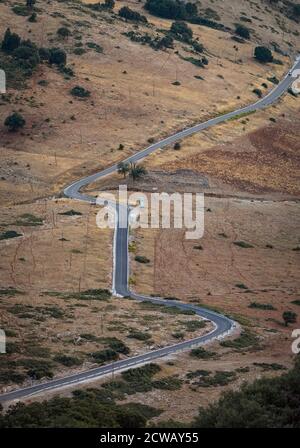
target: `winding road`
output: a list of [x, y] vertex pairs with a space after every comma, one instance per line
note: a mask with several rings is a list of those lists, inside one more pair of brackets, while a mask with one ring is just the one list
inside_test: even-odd
[[[98, 379], [107, 375], [150, 362], [156, 359], [209, 342], [215, 339], [226, 337], [236, 326], [235, 322], [227, 317], [207, 309], [182, 302], [138, 295], [129, 290], [128, 281], [129, 264], [128, 247], [128, 219], [126, 228], [121, 228], [117, 219], [114, 241], [113, 293], [120, 296], [129, 296], [139, 301], [150, 301], [159, 305], [168, 306], [175, 306], [184, 310], [191, 310], [197, 315], [212, 322], [214, 327], [211, 332], [196, 338], [152, 351], [144, 354], [121, 360], [102, 366], [45, 382], [40, 383], [24, 388], [11, 391], [0, 395], [0, 402], [18, 400], [49, 391], [57, 390], [89, 381]], [[294, 70], [300, 69], [300, 57], [298, 57], [294, 65], [280, 83], [268, 94], [253, 104], [217, 117], [186, 129], [149, 146], [145, 149], [127, 158], [122, 162], [138, 162], [156, 150], [167, 146], [186, 137], [241, 115], [250, 113], [267, 107], [277, 101], [289, 88], [295, 80], [293, 74]], [[96, 198], [80, 192], [82, 188], [118, 170], [117, 164], [116, 164], [104, 170], [77, 181], [65, 188], [64, 193], [66, 197], [92, 203], [96, 202]]]

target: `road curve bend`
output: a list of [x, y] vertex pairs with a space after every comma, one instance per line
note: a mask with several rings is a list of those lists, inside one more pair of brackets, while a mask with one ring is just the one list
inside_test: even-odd
[[[212, 331], [199, 337], [136, 356], [117, 361], [106, 365], [34, 385], [24, 388], [11, 391], [0, 395], [0, 402], [17, 400], [50, 391], [58, 390], [65, 387], [72, 386], [89, 381], [98, 379], [107, 375], [150, 362], [156, 359], [163, 357], [204, 344], [218, 338], [222, 338], [231, 333], [237, 324], [228, 317], [215, 312], [195, 305], [172, 300], [167, 300], [159, 298], [142, 296], [130, 291], [128, 284], [129, 261], [128, 250], [128, 219], [126, 228], [121, 228], [117, 219], [114, 241], [113, 293], [123, 297], [129, 296], [138, 301], [150, 301], [162, 306], [175, 306], [183, 310], [193, 311], [197, 315], [212, 322], [214, 327]], [[137, 162], [155, 151], [191, 135], [241, 115], [264, 109], [278, 100], [289, 88], [294, 81], [293, 71], [300, 68], [300, 57], [297, 57], [296, 61], [288, 73], [283, 79], [269, 94], [252, 104], [209, 120], [186, 129], [164, 139], [127, 158], [122, 162]], [[80, 192], [83, 187], [115, 172], [118, 168], [116, 164], [110, 167], [75, 182], [64, 189], [65, 196], [70, 198], [92, 203], [96, 202], [95, 197]]]

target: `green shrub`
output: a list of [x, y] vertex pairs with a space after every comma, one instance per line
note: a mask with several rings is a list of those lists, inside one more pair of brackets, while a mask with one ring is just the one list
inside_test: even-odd
[[228, 348], [233, 348], [237, 350], [241, 350], [247, 348], [258, 348], [259, 344], [258, 343], [258, 337], [249, 331], [247, 330], [242, 332], [240, 336], [233, 340], [229, 340], [220, 342], [220, 346]]
[[27, 16], [29, 15], [29, 11], [26, 6], [26, 5], [21, 4], [17, 4], [12, 7], [12, 11], [17, 15], [22, 16]]
[[182, 21], [177, 21], [172, 23], [170, 30], [171, 34], [177, 39], [183, 42], [189, 43], [192, 41], [193, 33], [192, 29], [184, 22]]
[[53, 367], [53, 363], [49, 361], [33, 359], [24, 359], [19, 361], [19, 364], [23, 366], [26, 370], [27, 375], [33, 379], [37, 379], [37, 380], [45, 377], [49, 378], [53, 378], [53, 373], [52, 369]]
[[49, 61], [50, 59], [51, 53], [49, 49], [47, 48], [42, 47], [38, 49], [39, 53], [39, 56], [41, 61]]
[[91, 355], [95, 362], [103, 364], [104, 362], [117, 360], [119, 356], [117, 352], [115, 350], [109, 349], [103, 349], [105, 350], [98, 351], [91, 354]]
[[32, 214], [28, 213], [23, 213], [25, 214], [20, 215], [17, 220], [16, 223], [17, 226], [38, 226], [43, 225], [43, 219]]
[[9, 230], [10, 231], [6, 231], [1, 234], [0, 235], [0, 240], [15, 238], [23, 235], [15, 231]]
[[150, 339], [151, 339], [151, 334], [146, 333], [139, 331], [133, 331], [126, 337], [130, 338], [135, 339], [142, 341], [146, 341]]
[[204, 359], [208, 359], [212, 358], [216, 356], [216, 353], [205, 349], [203, 347], [199, 347], [199, 348], [192, 349], [190, 352], [190, 356], [196, 358], [206, 360]]
[[126, 20], [130, 20], [132, 21], [146, 23], [148, 22], [146, 17], [135, 11], [134, 11], [128, 7], [124, 6], [119, 11], [119, 16], [126, 19]]
[[122, 354], [127, 355], [131, 352], [130, 351], [129, 347], [125, 345], [122, 341], [116, 338], [104, 338], [103, 342], [107, 343], [110, 349]]
[[79, 358], [72, 356], [65, 355], [61, 354], [63, 355], [57, 355], [53, 358], [55, 362], [57, 362], [67, 367], [69, 367], [78, 366], [82, 364], [82, 362]]
[[69, 29], [70, 28], [65, 27], [61, 27], [57, 29], [57, 35], [62, 38], [65, 39], [71, 35], [71, 33]]
[[37, 14], [38, 13], [34, 12], [29, 16], [28, 21], [32, 23], [38, 22], [37, 21]]
[[11, 33], [10, 28], [7, 28], [6, 32], [5, 32], [3, 40], [1, 45], [1, 49], [5, 52], [8, 53], [12, 53], [15, 49], [19, 47], [21, 40], [20, 36], [19, 35], [15, 33]]
[[206, 324], [204, 320], [192, 320], [188, 321], [185, 321], [179, 322], [186, 327], [186, 331], [190, 332], [194, 332], [198, 330], [199, 329], [205, 328]]
[[274, 77], [270, 77], [266, 79], [270, 82], [271, 82], [276, 85], [279, 84], [279, 81], [277, 77], [276, 76], [272, 76]]
[[246, 26], [239, 24], [237, 25], [235, 30], [236, 34], [243, 38], [248, 39], [250, 38], [250, 31]]
[[297, 299], [291, 302], [292, 304], [300, 306], [300, 300]]
[[6, 288], [0, 289], [0, 296], [14, 296], [18, 294], [23, 294], [23, 292], [12, 287], [10, 287]]
[[67, 61], [67, 56], [65, 51], [59, 48], [52, 48], [50, 49], [49, 50], [50, 54], [49, 61], [50, 64], [63, 65], [65, 65]]
[[159, 379], [152, 382], [152, 385], [155, 389], [168, 390], [172, 391], [181, 389], [183, 382], [182, 380], [174, 376], [170, 376], [168, 377], [164, 377]]
[[72, 209], [64, 212], [57, 213], [60, 215], [67, 216], [82, 216], [82, 213], [78, 211], [76, 211]]
[[147, 0], [145, 6], [145, 7], [150, 13], [158, 16], [164, 18], [168, 19], [183, 20], [195, 16], [197, 13], [197, 7], [194, 3], [188, 2], [186, 3], [181, 0]]
[[214, 375], [213, 376], [209, 375], [201, 376], [199, 380], [195, 383], [197, 386], [204, 387], [209, 387], [224, 386], [235, 380], [236, 380], [237, 376], [235, 372], [225, 371], [216, 371]]
[[72, 88], [70, 92], [74, 97], [82, 98], [86, 98], [90, 96], [90, 91], [86, 90], [84, 87], [78, 86], [76, 86]]
[[[25, 119], [23, 117], [20, 113], [16, 112], [14, 112], [14, 113], [10, 115], [5, 119], [4, 124], [4, 125], [8, 127], [9, 131], [14, 132], [24, 127], [26, 123]], [[16, 234], [18, 232], [16, 232], [10, 231], [11, 235], [15, 234], [14, 236], [8, 236], [6, 237], [10, 238], [17, 236], [21, 236]], [[9, 231], [4, 233], [9, 234]], [[3, 239], [1, 237], [0, 235], [0, 239]]]
[[261, 46], [257, 46], [255, 49], [254, 55], [257, 60], [262, 63], [273, 62], [273, 56], [271, 50], [270, 51], [267, 47]]
[[[27, 378], [24, 374], [16, 372], [13, 370], [1, 370], [0, 373], [0, 383], [3, 384], [8, 384], [13, 383], [18, 384], [23, 383], [26, 379]], [[0, 418], [0, 426], [1, 424], [1, 416]]]
[[240, 289], [247, 290], [249, 289], [246, 285], [242, 283], [237, 283], [239, 284], [235, 284], [236, 287]]
[[283, 320], [285, 324], [285, 326], [288, 326], [289, 323], [296, 323], [297, 321], [297, 314], [295, 312], [291, 311], [284, 311], [282, 315]]
[[264, 304], [255, 302], [251, 302], [251, 305], [250, 303], [249, 308], [252, 308], [264, 310], [276, 310], [276, 308], [271, 304]]
[[254, 90], [253, 88], [253, 93], [254, 93], [260, 98], [262, 98], [263, 94], [261, 90], [259, 88], [255, 88]]
[[79, 56], [84, 54], [85, 52], [86, 54], [86, 50], [83, 48], [75, 48], [73, 52], [74, 54]]
[[87, 42], [87, 44], [86, 44], [88, 48], [93, 49], [98, 53], [103, 53], [103, 48], [99, 45], [97, 43], [91, 42]]
[[154, 363], [150, 363], [141, 367], [133, 368], [135, 369], [130, 369], [126, 371], [121, 374], [123, 378], [123, 379], [130, 383], [134, 383], [140, 380], [151, 380], [152, 377], [156, 374], [161, 371], [161, 369], [159, 365]]
[[239, 247], [244, 248], [254, 248], [252, 247], [254, 246], [249, 243], [242, 241], [236, 241], [232, 243]]
[[150, 261], [147, 257], [143, 256], [141, 256], [137, 255], [136, 257], [135, 255], [135, 261], [140, 262], [138, 263], [146, 264], [150, 263]]
[[259, 367], [263, 369], [263, 371], [267, 371], [274, 370], [272, 371], [284, 370], [286, 369], [285, 366], [282, 365], [277, 363], [264, 363], [254, 362], [253, 365], [257, 367]]

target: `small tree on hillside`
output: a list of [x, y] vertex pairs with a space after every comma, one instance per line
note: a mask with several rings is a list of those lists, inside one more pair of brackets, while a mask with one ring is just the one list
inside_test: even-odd
[[124, 176], [124, 180], [125, 179], [127, 174], [129, 171], [130, 167], [128, 163], [120, 162], [118, 165], [118, 173]]
[[66, 27], [59, 27], [57, 31], [57, 35], [63, 39], [65, 39], [69, 37], [71, 33], [69, 29]]
[[21, 128], [23, 128], [26, 122], [22, 115], [17, 112], [14, 112], [14, 113], [8, 116], [5, 120], [4, 125], [8, 127], [9, 131], [15, 132], [16, 131]]
[[185, 4], [186, 13], [188, 17], [192, 17], [197, 16], [198, 12], [197, 7], [198, 6], [194, 3], [189, 2]]
[[282, 315], [283, 321], [284, 319], [285, 326], [288, 326], [289, 323], [295, 323], [297, 320], [297, 314], [295, 312], [291, 311], [284, 311]]
[[173, 34], [179, 39], [186, 42], [190, 42], [193, 36], [193, 32], [191, 28], [189, 28], [187, 24], [185, 22], [181, 21], [177, 21], [172, 23], [170, 30], [172, 34]]
[[64, 65], [66, 64], [67, 56], [65, 51], [61, 49], [57, 48], [51, 48], [50, 51], [50, 55], [49, 60], [50, 64]]
[[26, 0], [26, 5], [28, 9], [32, 9], [34, 5], [36, 2], [36, 0]]
[[300, 4], [296, 4], [298, 5], [294, 5], [293, 10], [293, 12], [296, 17], [300, 17]]
[[273, 62], [273, 56], [271, 51], [266, 47], [262, 46], [259, 46], [255, 48], [255, 52], [254, 54], [256, 59], [260, 62], [265, 63], [269, 62]]
[[246, 26], [239, 24], [236, 27], [236, 31], [235, 29], [236, 34], [243, 38], [248, 39], [250, 38], [250, 33], [249, 29]]
[[104, 3], [105, 8], [110, 9], [108, 10], [112, 10], [115, 6], [115, 1], [113, 0], [105, 0], [105, 5]]
[[15, 33], [11, 33], [10, 28], [7, 28], [6, 32], [5, 32], [3, 40], [1, 46], [1, 48], [4, 52], [9, 53], [13, 52], [15, 49], [19, 47], [21, 40], [20, 36], [19, 35]]

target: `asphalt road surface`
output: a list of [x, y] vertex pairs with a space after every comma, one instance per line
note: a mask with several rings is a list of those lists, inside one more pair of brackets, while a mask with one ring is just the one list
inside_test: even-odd
[[[118, 220], [115, 231], [114, 247], [113, 293], [122, 296], [130, 296], [139, 301], [149, 301], [164, 306], [175, 306], [187, 310], [192, 310], [197, 315], [212, 322], [215, 328], [209, 333], [199, 337], [155, 350], [144, 354], [118, 361], [99, 367], [53, 380], [36, 384], [25, 388], [19, 389], [0, 395], [0, 402], [17, 400], [74, 385], [97, 379], [123, 370], [147, 363], [159, 358], [171, 355], [177, 352], [207, 343], [217, 338], [223, 338], [235, 328], [235, 322], [229, 318], [204, 308], [185, 303], [138, 295], [130, 291], [128, 285], [129, 260], [128, 253], [128, 228], [121, 228]], [[289, 88], [296, 79], [292, 76], [293, 70], [300, 70], [300, 58], [298, 57], [292, 68], [284, 78], [270, 93], [253, 104], [215, 118], [186, 129], [149, 146], [145, 149], [127, 158], [122, 162], [138, 162], [156, 150], [181, 140], [186, 137], [241, 115], [264, 109], [278, 100]], [[95, 204], [96, 198], [80, 192], [82, 188], [118, 170], [117, 164], [106, 169], [77, 181], [65, 188], [64, 193], [67, 197]]]

